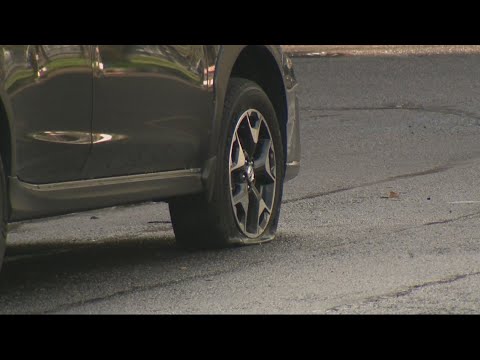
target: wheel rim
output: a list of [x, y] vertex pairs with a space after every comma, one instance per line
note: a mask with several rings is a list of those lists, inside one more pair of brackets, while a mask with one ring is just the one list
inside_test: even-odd
[[229, 179], [232, 209], [238, 226], [242, 233], [251, 238], [256, 238], [263, 234], [269, 222], [272, 213], [276, 186], [276, 162], [274, 145], [270, 130], [265, 119], [259, 111], [254, 109], [249, 109], [239, 117], [232, 139], [230, 148], [229, 167], [230, 174]]

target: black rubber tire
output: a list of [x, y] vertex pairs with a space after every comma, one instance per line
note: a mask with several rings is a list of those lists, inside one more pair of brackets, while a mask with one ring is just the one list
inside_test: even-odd
[[[195, 249], [224, 247], [236, 245], [256, 244], [273, 240], [276, 232], [279, 217], [283, 189], [284, 171], [284, 154], [281, 134], [274, 107], [265, 92], [254, 82], [239, 78], [234, 78], [230, 80], [226, 96], [223, 117], [223, 128], [218, 146], [216, 167], [212, 200], [208, 201], [205, 193], [170, 199], [169, 204], [172, 223], [178, 245], [184, 248], [191, 248]], [[238, 118], [246, 111], [253, 108], [261, 112], [269, 126], [274, 146], [277, 172], [275, 194], [271, 216], [264, 232], [257, 238], [249, 238], [241, 232], [236, 222], [231, 203], [229, 184], [229, 167], [230, 147]]]
[[7, 199], [6, 184], [6, 180], [2, 162], [0, 158], [0, 270], [1, 270], [6, 247], [7, 229]]

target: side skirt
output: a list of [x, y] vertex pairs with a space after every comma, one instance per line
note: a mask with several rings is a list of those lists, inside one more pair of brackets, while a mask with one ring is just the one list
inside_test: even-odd
[[23, 182], [16, 177], [9, 177], [9, 188], [11, 209], [10, 214], [10, 221], [17, 221], [71, 213], [124, 204], [155, 200], [165, 200], [171, 197], [201, 192], [203, 188], [201, 177], [201, 169], [184, 170], [96, 179], [37, 185]]

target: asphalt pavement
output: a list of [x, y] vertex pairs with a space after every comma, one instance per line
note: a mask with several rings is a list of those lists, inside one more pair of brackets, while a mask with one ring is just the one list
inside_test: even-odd
[[294, 56], [325, 56], [329, 57], [336, 56], [417, 56], [425, 55], [426, 56], [444, 54], [480, 54], [480, 45], [282, 45], [285, 52]]
[[474, 314], [480, 313], [480, 143], [480, 55], [474, 54], [388, 57], [384, 56], [295, 58], [296, 73], [300, 83], [302, 167], [299, 177], [287, 183], [277, 239], [269, 244], [213, 251], [188, 252], [177, 250], [166, 204], [152, 203], [94, 211], [46, 220], [13, 224], [9, 235], [6, 260], [0, 276], [0, 313], [181, 314]]

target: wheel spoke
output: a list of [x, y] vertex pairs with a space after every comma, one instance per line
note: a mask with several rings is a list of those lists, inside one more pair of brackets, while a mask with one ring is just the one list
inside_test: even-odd
[[[258, 142], [259, 135], [260, 131], [260, 128], [262, 121], [258, 116], [258, 114], [247, 113], [247, 122], [249, 127], [252, 140], [255, 146]], [[254, 122], [253, 127], [252, 125], [252, 121]]]
[[249, 203], [248, 188], [246, 183], [241, 184], [237, 185], [238, 189], [239, 189], [233, 197], [233, 205], [237, 205], [240, 204], [247, 213]]
[[256, 199], [258, 203], [259, 211], [260, 213], [264, 211], [266, 209], [269, 213], [271, 212], [271, 208], [266, 204], [261, 194], [255, 186], [253, 186], [252, 189], [253, 194], [254, 194]]
[[231, 172], [236, 170], [245, 166], [246, 161], [243, 148], [237, 133], [236, 135], [235, 133], [234, 144], [236, 143], [236, 149], [231, 149], [236, 151], [235, 152], [235, 153], [231, 155], [235, 157], [231, 161]]
[[253, 233], [259, 233], [260, 229], [263, 230], [265, 226], [261, 226], [261, 219], [264, 215], [265, 210], [270, 216], [271, 210], [267, 205], [263, 199], [261, 194], [255, 186], [252, 186], [250, 193], [251, 194], [250, 198], [250, 202], [248, 215], [247, 220], [247, 225], [249, 229]]
[[[257, 152], [257, 157], [255, 160], [254, 166], [255, 176], [263, 180], [268, 183], [275, 182], [275, 164], [271, 164], [272, 148], [273, 143], [271, 139], [264, 139], [259, 142], [259, 149]], [[274, 157], [272, 160], [274, 161]]]
[[232, 201], [236, 214], [237, 219], [245, 230], [247, 223], [247, 217], [250, 201], [249, 197], [248, 186], [245, 182], [241, 184], [237, 185], [237, 190], [238, 189], [232, 199]]

